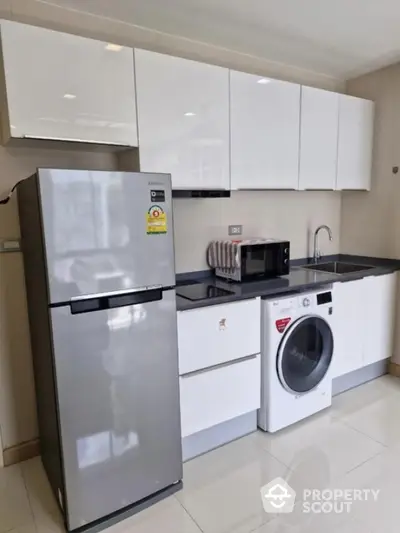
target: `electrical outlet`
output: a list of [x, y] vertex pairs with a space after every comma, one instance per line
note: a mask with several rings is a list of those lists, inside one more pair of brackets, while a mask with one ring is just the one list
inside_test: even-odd
[[0, 252], [18, 252], [21, 250], [20, 241], [19, 239], [8, 239], [0, 241]]
[[229, 225], [228, 228], [228, 233], [230, 236], [235, 235], [242, 235], [242, 225]]

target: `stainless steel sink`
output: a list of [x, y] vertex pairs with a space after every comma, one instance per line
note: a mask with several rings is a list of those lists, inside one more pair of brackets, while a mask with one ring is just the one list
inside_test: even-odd
[[340, 274], [338, 275], [365, 271], [374, 268], [373, 266], [362, 265], [350, 263], [343, 262], [337, 261], [339, 262], [333, 262], [317, 263], [304, 266], [300, 267], [310, 270]]

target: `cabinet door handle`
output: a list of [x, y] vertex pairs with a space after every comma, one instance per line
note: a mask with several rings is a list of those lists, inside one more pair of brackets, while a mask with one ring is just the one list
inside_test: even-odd
[[121, 143], [106, 141], [107, 140], [102, 141], [98, 140], [86, 139], [72, 138], [56, 136], [44, 136], [24, 134], [23, 137], [24, 139], [39, 140], [57, 141], [64, 142], [70, 142], [86, 144], [96, 144], [100, 145], [119, 146], [130, 146]]
[[[338, 280], [337, 282], [342, 284], [349, 283], [356, 281], [360, 281], [366, 279], [366, 277], [373, 277], [370, 275], [362, 277], [361, 277], [345, 280]], [[336, 284], [336, 281], [335, 282]]]
[[200, 369], [193, 371], [188, 372], [180, 376], [181, 378], [185, 378], [208, 372], [221, 368], [234, 365], [245, 361], [257, 358], [259, 354], [257, 353], [242, 357], [237, 359], [224, 362], [211, 366]]

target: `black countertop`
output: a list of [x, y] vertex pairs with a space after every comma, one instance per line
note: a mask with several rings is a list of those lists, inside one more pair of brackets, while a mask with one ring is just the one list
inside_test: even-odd
[[[292, 261], [290, 273], [285, 276], [257, 281], [252, 281], [239, 283], [225, 281], [212, 275], [206, 277], [200, 272], [198, 278], [193, 272], [188, 277], [187, 284], [191, 285], [195, 281], [206, 283], [231, 291], [233, 294], [202, 300], [192, 301], [177, 295], [177, 310], [181, 311], [213, 305], [233, 302], [256, 297], [274, 296], [279, 294], [303, 292], [307, 290], [311, 290], [338, 282], [350, 281], [370, 276], [378, 276], [400, 270], [400, 260], [340, 254], [333, 256], [326, 256], [319, 262], [338, 261], [366, 265], [375, 267], [368, 270], [341, 275], [302, 269], [300, 265], [305, 265], [313, 261], [309, 259]], [[181, 279], [179, 283], [181, 287], [185, 285], [185, 281]]]

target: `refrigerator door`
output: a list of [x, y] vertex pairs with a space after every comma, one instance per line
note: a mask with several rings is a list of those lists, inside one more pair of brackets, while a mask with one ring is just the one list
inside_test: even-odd
[[[97, 300], [89, 300], [50, 309], [54, 349], [54, 356], [65, 486], [66, 515], [69, 529], [77, 528], [108, 515], [140, 500], [182, 479], [182, 469], [178, 359], [175, 290], [162, 290], [109, 298], [109, 308], [91, 312]], [[158, 292], [161, 299], [153, 300], [152, 294]], [[140, 300], [141, 304], [125, 305]]]
[[58, 303], [88, 295], [141, 288], [158, 285], [169, 287], [175, 285], [171, 183], [170, 175], [120, 172], [38, 169], [38, 182], [49, 290], [49, 303]]

